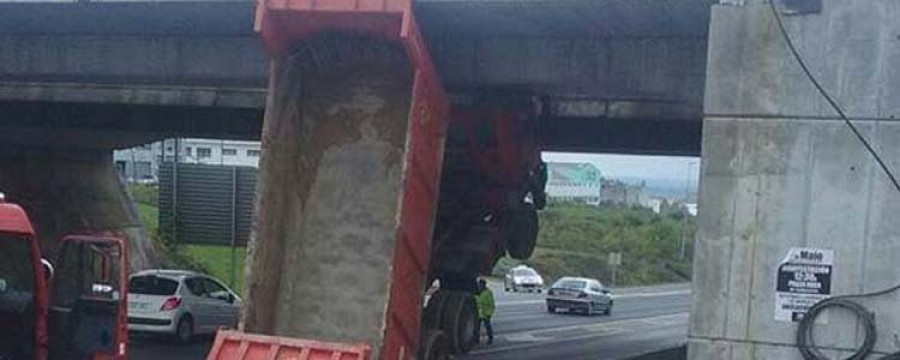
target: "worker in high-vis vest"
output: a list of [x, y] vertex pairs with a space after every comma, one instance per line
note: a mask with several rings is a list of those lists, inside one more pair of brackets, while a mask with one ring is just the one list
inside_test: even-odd
[[495, 307], [494, 297], [492, 291], [488, 288], [485, 279], [479, 279], [478, 284], [478, 291], [475, 295], [476, 304], [477, 304], [479, 320], [475, 329], [476, 333], [475, 335], [476, 343], [480, 342], [481, 336], [481, 327], [484, 325], [488, 339], [488, 344], [492, 344], [493, 340], [493, 331], [491, 323], [491, 319], [494, 315]]

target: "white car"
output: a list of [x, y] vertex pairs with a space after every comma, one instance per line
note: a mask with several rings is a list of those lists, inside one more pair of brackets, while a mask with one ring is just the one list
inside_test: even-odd
[[183, 344], [190, 342], [194, 335], [215, 333], [219, 328], [236, 328], [241, 301], [234, 291], [215, 278], [197, 272], [174, 270], [147, 270], [135, 274], [130, 277], [128, 300], [128, 327], [129, 331], [173, 336], [176, 341]]
[[613, 298], [610, 290], [606, 288], [598, 281], [594, 279], [574, 277], [563, 277], [553, 284], [550, 290], [548, 291], [546, 300], [548, 312], [554, 313], [558, 310], [571, 311], [580, 311], [587, 315], [592, 315], [598, 312], [601, 312], [606, 315], [610, 315], [613, 307]]
[[533, 292], [535, 291], [539, 293], [542, 292], [544, 284], [543, 279], [534, 269], [524, 265], [520, 265], [509, 270], [505, 277], [504, 286], [505, 290], [516, 292], [522, 291]]

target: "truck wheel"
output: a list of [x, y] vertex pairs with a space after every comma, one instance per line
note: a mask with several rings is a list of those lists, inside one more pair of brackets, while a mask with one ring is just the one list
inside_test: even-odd
[[525, 204], [522, 208], [508, 212], [509, 217], [506, 223], [505, 234], [507, 241], [507, 249], [510, 256], [515, 259], [524, 260], [529, 259], [534, 250], [538, 234], [539, 223], [537, 211], [533, 205], [529, 204]]
[[420, 354], [420, 359], [425, 360], [448, 360], [450, 357], [450, 350], [449, 341], [446, 334], [442, 331], [438, 330], [426, 330], [424, 334]]
[[447, 294], [448, 292], [444, 290], [439, 290], [433, 294], [429, 300], [424, 310], [422, 322], [424, 328], [436, 330], [440, 329], [443, 310], [447, 302], [448, 297]]
[[474, 345], [476, 339], [475, 329], [478, 321], [477, 306], [474, 298], [472, 294], [465, 292], [455, 292], [448, 292], [448, 298], [442, 312], [441, 328], [448, 336], [451, 353], [457, 355], [463, 355], [468, 353]]

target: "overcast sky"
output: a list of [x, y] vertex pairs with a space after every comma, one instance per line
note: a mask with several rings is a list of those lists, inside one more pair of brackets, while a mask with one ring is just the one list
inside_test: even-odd
[[594, 164], [601, 170], [603, 177], [633, 177], [647, 179], [675, 180], [683, 183], [688, 177], [688, 167], [691, 171], [690, 178], [692, 184], [696, 184], [698, 178], [700, 157], [639, 156], [633, 155], [619, 155], [575, 153], [543, 152], [543, 160], [550, 162], [589, 162]]

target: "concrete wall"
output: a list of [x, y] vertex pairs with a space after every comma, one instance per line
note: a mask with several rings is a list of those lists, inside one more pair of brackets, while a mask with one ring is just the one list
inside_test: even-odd
[[[900, 269], [895, 264], [900, 255], [900, 225], [896, 220], [900, 198], [871, 157], [815, 91], [789, 53], [765, 1], [755, 0], [740, 6], [717, 5], [713, 8], [706, 90], [702, 174], [700, 194], [700, 229], [697, 237], [689, 353], [689, 359], [801, 359], [794, 345], [796, 323], [774, 321], [776, 269], [791, 247], [833, 248], [835, 256], [832, 294], [852, 294], [886, 288], [900, 280]], [[900, 113], [900, 34], [900, 3], [892, 0], [824, 0], [824, 13], [785, 17], [788, 30], [812, 70], [853, 118], [893, 170], [900, 171], [900, 124], [895, 119]], [[847, 313], [828, 313], [828, 322], [817, 329], [816, 339], [830, 358], [845, 358], [861, 339], [857, 321]], [[900, 325], [900, 314], [896, 313], [900, 293], [861, 302], [876, 313], [880, 336], [876, 350], [897, 352], [893, 337]]]
[[102, 151], [90, 150], [0, 147], [0, 191], [7, 193], [7, 200], [22, 205], [35, 225], [45, 257], [54, 261], [61, 237], [72, 232], [97, 231], [122, 231], [129, 237], [132, 268], [139, 271], [154, 265], [153, 251], [149, 236], [140, 221], [135, 209], [114, 168], [111, 150]]
[[380, 350], [383, 339], [398, 223], [412, 83], [412, 74], [401, 47], [382, 44], [378, 40], [336, 37], [310, 39], [295, 55], [273, 60], [269, 99], [263, 131], [263, 156], [260, 162], [257, 215], [258, 223], [249, 248], [247, 272], [248, 295], [244, 313], [244, 328], [248, 331], [293, 337], [345, 342], [365, 342]]

